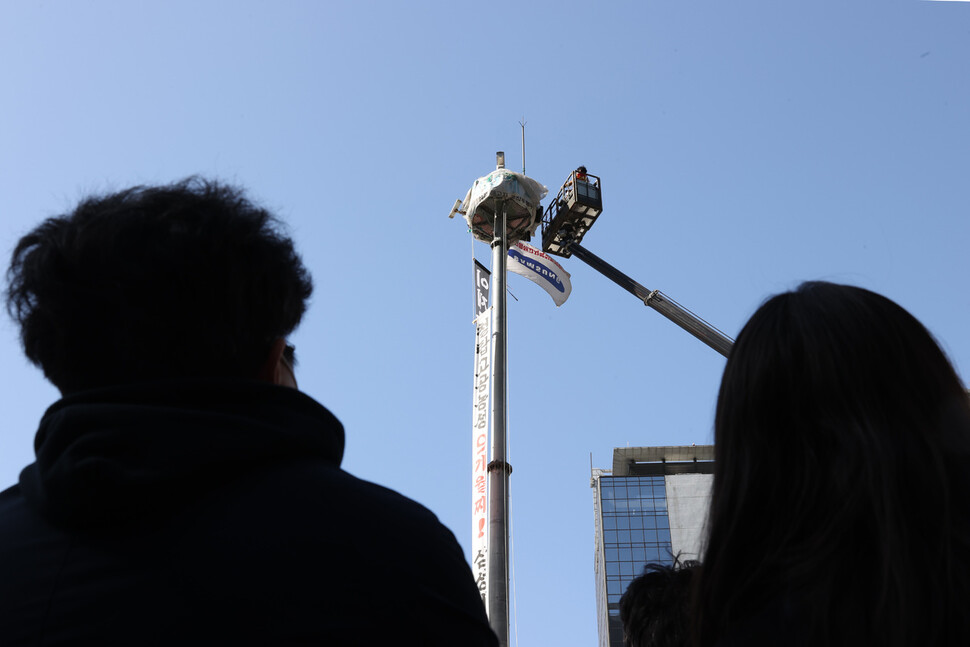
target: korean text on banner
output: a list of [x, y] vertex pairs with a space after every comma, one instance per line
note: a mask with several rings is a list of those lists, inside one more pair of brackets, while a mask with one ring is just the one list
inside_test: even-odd
[[489, 301], [490, 272], [478, 261], [474, 259], [475, 293], [476, 304], [475, 311], [476, 317], [481, 314], [487, 309]]
[[507, 269], [531, 280], [547, 291], [557, 306], [561, 306], [567, 299], [571, 291], [570, 274], [563, 269], [556, 260], [542, 251], [523, 242], [518, 242], [508, 251], [510, 262]]
[[475, 353], [473, 398], [472, 477], [472, 571], [484, 604], [487, 594], [487, 466], [488, 420], [489, 413], [491, 360], [490, 352], [491, 344], [491, 308], [487, 308], [476, 318]]

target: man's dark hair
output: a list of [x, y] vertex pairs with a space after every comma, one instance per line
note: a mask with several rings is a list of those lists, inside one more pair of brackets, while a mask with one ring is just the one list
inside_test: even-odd
[[62, 392], [128, 382], [177, 377], [211, 376], [256, 377], [273, 341], [286, 336], [299, 324], [312, 290], [311, 278], [278, 220], [246, 198], [240, 189], [194, 177], [166, 186], [140, 187], [83, 200], [72, 213], [50, 218], [21, 239], [14, 250], [8, 271], [7, 310], [20, 327], [24, 352]]
[[629, 647], [685, 647], [690, 642], [690, 625], [688, 616], [690, 607], [692, 574], [698, 562], [690, 560], [683, 562], [677, 561], [672, 565], [651, 563], [646, 565], [642, 574], [631, 583], [620, 600], [620, 618], [624, 628], [624, 642]]

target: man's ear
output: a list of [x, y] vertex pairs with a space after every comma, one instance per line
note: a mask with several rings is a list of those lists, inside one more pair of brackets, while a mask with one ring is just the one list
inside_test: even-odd
[[282, 372], [281, 361], [286, 343], [285, 339], [281, 338], [274, 341], [270, 348], [266, 357], [257, 375], [257, 379], [271, 384], [280, 385], [282, 382]]

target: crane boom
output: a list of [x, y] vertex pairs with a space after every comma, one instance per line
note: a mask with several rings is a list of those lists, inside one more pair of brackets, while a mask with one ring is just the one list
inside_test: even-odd
[[649, 290], [607, 262], [580, 245], [567, 239], [564, 246], [564, 251], [573, 254], [649, 306], [710, 347], [724, 356], [728, 356], [733, 345], [732, 339], [658, 290]]

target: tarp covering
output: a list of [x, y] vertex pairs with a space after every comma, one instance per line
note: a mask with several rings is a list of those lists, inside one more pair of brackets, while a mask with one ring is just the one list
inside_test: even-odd
[[548, 193], [547, 188], [536, 181], [522, 174], [506, 169], [498, 169], [485, 176], [477, 179], [466, 195], [462, 205], [462, 210], [474, 237], [485, 242], [491, 242], [494, 234], [495, 208], [500, 202], [507, 211], [507, 238], [509, 245], [534, 233], [541, 221], [541, 201]]

